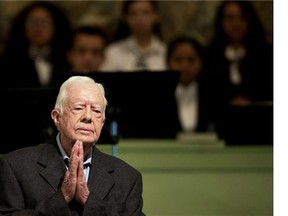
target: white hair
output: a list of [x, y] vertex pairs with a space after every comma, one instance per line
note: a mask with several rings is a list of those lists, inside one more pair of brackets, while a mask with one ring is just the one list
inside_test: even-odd
[[68, 88], [75, 84], [95, 84], [98, 88], [102, 94], [104, 101], [104, 116], [105, 118], [105, 113], [106, 107], [108, 104], [107, 100], [105, 96], [105, 91], [104, 86], [100, 83], [95, 82], [94, 79], [91, 78], [87, 76], [72, 76], [64, 82], [61, 86], [58, 94], [57, 97], [54, 108], [57, 109], [59, 109], [61, 115], [63, 113], [66, 100], [68, 96]]

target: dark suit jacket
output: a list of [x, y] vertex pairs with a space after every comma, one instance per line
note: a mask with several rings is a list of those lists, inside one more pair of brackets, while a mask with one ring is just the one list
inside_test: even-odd
[[55, 142], [54, 144], [41, 144], [37, 146], [28, 147], [14, 151], [0, 157], [0, 214], [7, 215], [38, 215], [55, 215], [59, 216], [82, 215], [88, 216], [109, 215], [131, 215], [135, 216], [144, 215], [142, 212], [143, 203], [142, 196], [142, 176], [138, 171], [120, 159], [101, 152], [95, 147], [93, 152], [92, 163], [88, 183], [90, 194], [84, 209], [79, 208], [77, 205], [72, 204], [68, 205], [65, 201], [64, 197], [60, 191], [61, 181], [66, 170], [62, 157]]
[[[195, 132], [210, 132], [211, 130], [210, 128], [213, 123], [213, 120], [210, 112], [209, 111], [207, 96], [207, 88], [206, 83], [203, 83], [202, 76], [201, 74], [200, 77], [198, 79], [198, 87], [197, 91], [198, 103], [197, 124], [195, 130]], [[177, 132], [183, 132], [184, 130], [181, 125], [181, 121], [179, 117], [179, 113], [178, 106], [176, 110], [177, 112], [177, 122], [175, 123], [177, 128]]]
[[55, 87], [59, 88], [63, 81], [63, 77], [62, 72], [63, 74], [66, 69], [67, 71], [67, 67], [63, 59], [63, 65], [60, 59], [56, 62], [57, 61], [50, 61], [53, 67], [52, 68], [51, 81], [45, 86], [41, 85], [37, 72], [34, 61], [26, 56], [21, 56], [13, 58], [13, 57], [9, 58], [4, 56], [5, 57], [0, 57], [1, 78], [0, 82], [1, 86], [0, 87], [13, 88], [36, 88]]

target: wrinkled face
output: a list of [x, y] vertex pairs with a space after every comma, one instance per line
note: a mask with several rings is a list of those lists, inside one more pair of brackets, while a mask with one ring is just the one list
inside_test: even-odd
[[83, 141], [84, 149], [92, 146], [98, 141], [101, 131], [103, 125], [105, 120], [105, 107], [104, 100], [103, 96], [97, 86], [90, 84], [79, 84], [69, 88], [69, 94], [65, 104], [64, 109], [63, 115], [60, 115], [59, 112], [52, 111], [52, 117], [61, 135], [60, 139], [62, 144], [68, 149], [72, 147], [77, 139]]
[[151, 4], [149, 1], [134, 1], [129, 7], [128, 13], [127, 13], [125, 18], [128, 25], [132, 33], [137, 35], [146, 34], [153, 32], [153, 28], [155, 24], [157, 21], [158, 17]]
[[170, 69], [178, 71], [180, 71], [180, 81], [183, 85], [187, 85], [192, 81], [196, 79], [201, 71], [202, 67], [202, 62], [195, 48], [191, 44], [187, 43], [183, 43], [178, 45], [177, 46], [174, 50], [169, 60], [169, 65]]
[[27, 40], [32, 44], [39, 46], [44, 46], [50, 43], [53, 37], [54, 31], [53, 19], [49, 11], [48, 11], [44, 8], [40, 7], [34, 9], [29, 13], [25, 22], [25, 29]]
[[102, 63], [104, 59], [104, 51], [105, 43], [103, 39], [101, 37], [93, 35], [85, 34], [80, 34], [75, 37], [73, 47], [68, 51], [67, 56], [68, 61], [71, 66], [72, 71], [82, 72], [86, 72], [97, 71]]
[[248, 25], [247, 21], [242, 12], [240, 6], [236, 3], [228, 3], [224, 10], [222, 25], [223, 25], [223, 29], [226, 34], [230, 40], [230, 41], [235, 42], [241, 42], [247, 31]]

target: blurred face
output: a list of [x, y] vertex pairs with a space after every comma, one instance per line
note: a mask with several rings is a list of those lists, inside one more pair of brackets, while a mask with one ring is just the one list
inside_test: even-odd
[[103, 96], [97, 86], [90, 84], [79, 84], [73, 86], [69, 88], [68, 96], [64, 106], [64, 111], [62, 116], [58, 110], [52, 110], [52, 117], [57, 127], [60, 132], [61, 137], [60, 138], [65, 150], [66, 150], [69, 154], [76, 140], [83, 141], [84, 151], [88, 152], [91, 148], [99, 138], [104, 121], [105, 115], [105, 107], [104, 100]]
[[85, 34], [80, 34], [75, 37], [74, 42], [72, 49], [68, 51], [67, 56], [68, 61], [73, 71], [82, 72], [86, 72], [97, 71], [102, 63], [104, 59], [104, 51], [105, 43], [101, 37], [93, 35]]
[[53, 21], [51, 14], [44, 8], [40, 7], [34, 9], [29, 13], [25, 23], [25, 28], [26, 36], [29, 42], [34, 45], [39, 46], [44, 46], [50, 43], [53, 37], [54, 32], [54, 28]]
[[169, 65], [170, 69], [178, 71], [180, 71], [180, 83], [184, 85], [188, 85], [190, 83], [194, 80], [196, 80], [202, 68], [202, 63], [200, 57], [197, 52], [195, 48], [191, 44], [187, 43], [183, 43], [178, 45], [177, 45], [172, 54], [169, 60]]
[[241, 42], [247, 31], [248, 25], [247, 21], [242, 12], [241, 9], [237, 3], [230, 3], [228, 4], [227, 4], [224, 10], [224, 14], [222, 23], [224, 31], [232, 43], [237, 43]]
[[126, 14], [125, 18], [128, 25], [132, 33], [136, 35], [144, 35], [148, 34], [150, 35], [152, 31], [153, 33], [153, 28], [158, 18], [157, 13], [155, 12], [153, 7], [149, 1], [134, 1], [129, 7], [128, 13]]

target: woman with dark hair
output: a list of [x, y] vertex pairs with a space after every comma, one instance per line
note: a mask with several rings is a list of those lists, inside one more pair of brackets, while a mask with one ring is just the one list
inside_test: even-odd
[[103, 71], [125, 71], [148, 70], [162, 70], [166, 68], [165, 61], [166, 46], [161, 39], [160, 32], [158, 5], [158, 1], [145, 1], [127, 0], [123, 2], [123, 20], [122, 20], [118, 30], [115, 34], [115, 39], [106, 49], [106, 60], [102, 68]]
[[222, 127], [228, 108], [232, 106], [240, 106], [253, 104], [254, 102], [272, 101], [273, 93], [273, 51], [272, 44], [266, 40], [266, 33], [252, 4], [248, 1], [223, 1], [220, 6], [216, 14], [214, 29], [214, 35], [207, 47], [206, 52], [206, 69], [205, 78], [209, 84], [211, 103], [210, 107], [214, 109], [214, 113], [216, 124], [220, 136], [222, 136]]
[[2, 57], [1, 68], [3, 76], [5, 76], [4, 86], [9, 87], [46, 87], [53, 86], [57, 81], [57, 75], [67, 68], [66, 55], [67, 46], [71, 36], [71, 27], [69, 21], [63, 11], [61, 11], [59, 7], [49, 2], [36, 1], [30, 4], [17, 15], [12, 23]]
[[205, 92], [205, 88], [203, 88], [202, 75], [204, 68], [204, 46], [195, 38], [190, 36], [183, 35], [173, 38], [168, 45], [166, 61], [169, 69], [176, 72], [179, 72], [179, 81], [176, 87], [175, 96], [177, 106], [178, 124], [178, 131], [186, 133], [203, 132], [207, 132], [212, 130], [212, 124], [209, 113], [207, 111]]
[[[129, 0], [125, 0], [123, 3], [122, 8], [123, 19], [121, 20], [114, 36], [111, 41], [115, 41], [126, 38], [127, 37], [131, 34], [133, 33], [133, 29], [129, 27], [131, 26], [129, 24], [125, 19], [125, 15], [129, 13], [129, 10], [130, 6], [134, 1]], [[160, 24], [158, 19], [157, 22], [154, 23], [152, 27], [152, 30], [155, 35], [161, 39], [162, 39], [161, 29]], [[158, 1], [150, 1], [151, 4], [153, 9], [157, 14], [159, 10], [159, 8]]]

